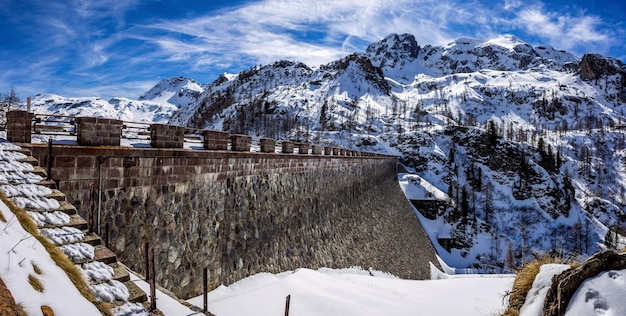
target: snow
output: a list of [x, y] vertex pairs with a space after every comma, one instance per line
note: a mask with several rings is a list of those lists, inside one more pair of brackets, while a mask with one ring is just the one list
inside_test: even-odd
[[[164, 293], [157, 288], [156, 293], [157, 308], [167, 316], [173, 316], [184, 315], [188, 316], [199, 315], [204, 315], [201, 313], [195, 312], [188, 307], [184, 305], [180, 302], [168, 295]], [[141, 279], [131, 271], [130, 272], [131, 281], [133, 282], [146, 293], [148, 294], [149, 300], [150, 287], [148, 283]], [[200, 308], [204, 307], [201, 304]]]
[[19, 185], [4, 185], [0, 186], [0, 190], [4, 195], [8, 197], [23, 196], [44, 196], [52, 194], [53, 192], [51, 189], [44, 186], [33, 184], [21, 184]]
[[[579, 288], [574, 294], [565, 313], [566, 316], [590, 315], [626, 315], [626, 301], [623, 300], [626, 295], [626, 270], [611, 270], [599, 273], [597, 276], [590, 278], [583, 282]], [[542, 266], [528, 294], [524, 305], [520, 311], [520, 316], [541, 316], [543, 313], [543, 301], [552, 282], [552, 277], [568, 269], [569, 265], [557, 264], [547, 264]]]
[[96, 261], [83, 264], [81, 268], [85, 276], [89, 279], [95, 281], [103, 281], [108, 280], [112, 278], [114, 274], [114, 269], [108, 265], [101, 262]]
[[130, 295], [128, 289], [121, 282], [113, 280], [109, 280], [108, 282], [92, 285], [91, 287], [97, 298], [101, 300], [106, 302], [121, 301], [127, 301]]
[[[399, 174], [399, 183], [404, 192], [408, 199], [413, 200], [439, 200], [444, 201], [449, 198], [445, 193], [418, 175], [414, 174]], [[413, 185], [409, 185], [410, 182]]]
[[547, 293], [552, 283], [552, 277], [570, 268], [570, 265], [560, 264], [545, 264], [540, 267], [540, 270], [535, 279], [530, 290], [527, 295], [525, 303], [520, 310], [520, 316], [541, 316], [543, 313], [543, 304]]
[[76, 243], [74, 244], [63, 245], [59, 247], [69, 258], [75, 262], [89, 259], [93, 259], [95, 256], [95, 248], [89, 244], [83, 243]]
[[56, 244], [59, 245], [78, 242], [83, 240], [85, 236], [81, 230], [75, 228], [69, 227], [63, 227], [61, 228], [46, 228], [40, 229], [40, 233], [48, 238]]
[[57, 200], [43, 197], [41, 196], [17, 197], [12, 197], [11, 199], [18, 207], [26, 209], [36, 209], [42, 211], [51, 211], [59, 208], [60, 204]]
[[603, 272], [592, 278], [586, 280], [575, 293], [566, 311], [565, 316], [588, 315], [626, 315], [626, 283], [625, 278], [626, 274], [626, 270], [613, 270]]
[[[54, 311], [55, 315], [101, 315], [96, 307], [84, 298], [74, 286], [63, 270], [60, 269], [50, 257], [42, 245], [22, 228], [6, 205], [0, 201], [0, 211], [8, 222], [0, 222], [0, 277], [8, 287], [15, 300], [23, 307], [28, 315], [42, 315], [41, 306], [47, 305]], [[36, 291], [28, 282], [29, 274], [40, 280], [44, 287], [43, 293]], [[41, 273], [40, 275], [35, 272], [35, 265]]]
[[0, 170], [11, 170], [27, 172], [29, 171], [33, 171], [34, 169], [33, 165], [26, 163], [13, 160], [5, 161], [7, 160], [0, 160]]
[[[142, 305], [138, 303], [126, 303], [121, 306], [113, 308], [113, 314], [117, 316], [148, 316], [149, 314], [148, 313]], [[189, 314], [164, 314], [167, 315], [191, 315]]]
[[9, 172], [6, 170], [0, 170], [0, 184], [17, 184], [36, 183], [41, 181], [44, 179], [40, 176], [32, 173], [25, 173], [21, 171], [15, 171]]
[[60, 211], [48, 212], [41, 212], [28, 211], [27, 213], [35, 222], [38, 227], [43, 227], [47, 225], [55, 225], [57, 226], [62, 225], [66, 225], [70, 223], [70, 216], [65, 213]]
[[19, 152], [0, 150], [0, 161], [5, 161], [18, 160], [27, 158], [28, 157], [24, 154]]
[[[238, 315], [279, 315], [284, 313], [286, 295], [291, 295], [290, 306], [290, 314], [306, 316], [307, 315], [470, 315], [496, 314], [503, 310], [502, 298], [512, 285], [513, 275], [475, 275], [470, 277], [454, 276], [445, 279], [425, 281], [403, 280], [376, 271], [370, 276], [370, 271], [354, 268], [341, 270], [325, 269], [316, 270], [302, 269], [275, 274], [261, 273], [247, 278], [227, 287], [222, 285], [208, 294], [209, 311], [219, 316]], [[202, 307], [202, 296], [188, 300], [194, 305]]]

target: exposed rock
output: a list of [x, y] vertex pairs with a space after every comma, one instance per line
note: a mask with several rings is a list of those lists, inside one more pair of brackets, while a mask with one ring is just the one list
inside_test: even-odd
[[609, 75], [613, 75], [619, 73], [625, 74], [624, 68], [624, 64], [620, 61], [612, 58], [605, 57], [597, 54], [585, 54], [582, 59], [580, 65], [580, 75], [581, 79], [586, 81], [598, 79], [603, 76]]
[[0, 279], [0, 316], [25, 315], [24, 311], [20, 309], [20, 307], [16, 303], [13, 297], [8, 289], [2, 279]]
[[626, 254], [619, 254], [613, 251], [606, 251], [594, 255], [581, 265], [567, 270], [553, 278], [551, 287], [549, 289], [544, 302], [543, 315], [548, 316], [564, 316], [567, 308], [572, 297], [583, 282], [587, 279], [595, 276], [601, 272], [611, 270], [626, 269]]

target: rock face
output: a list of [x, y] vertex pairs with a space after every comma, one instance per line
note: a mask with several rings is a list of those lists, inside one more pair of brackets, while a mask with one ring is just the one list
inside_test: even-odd
[[596, 54], [585, 54], [582, 59], [580, 63], [580, 76], [582, 80], [588, 81], [598, 79], [603, 76], [614, 75], [619, 73], [623, 74], [626, 72], [624, 69], [624, 65], [621, 61]]
[[551, 286], [545, 298], [543, 311], [545, 316], [564, 316], [567, 308], [572, 297], [583, 282], [587, 279], [595, 276], [601, 272], [611, 270], [622, 269], [626, 269], [626, 254], [621, 254], [611, 251], [607, 251], [597, 254], [591, 257], [583, 264], [565, 271], [561, 274], [554, 277]]

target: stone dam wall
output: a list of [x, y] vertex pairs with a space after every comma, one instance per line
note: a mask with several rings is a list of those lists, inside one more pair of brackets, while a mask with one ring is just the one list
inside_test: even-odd
[[397, 183], [395, 157], [354, 157], [172, 149], [136, 148], [113, 146], [71, 146], [53, 145], [49, 156], [47, 145], [25, 144], [44, 167], [50, 163], [51, 176], [84, 218], [90, 218], [89, 210], [94, 210], [92, 217], [96, 217], [100, 208], [100, 229], [109, 247], [132, 269], [145, 274], [145, 243], [149, 244], [155, 252], [156, 281], [183, 299], [201, 294], [204, 267], [208, 269], [209, 288], [232, 283], [258, 272], [280, 272], [299, 268], [342, 267], [358, 266], [385, 271], [404, 278], [423, 279], [430, 277], [429, 262], [436, 263], [435, 251]]

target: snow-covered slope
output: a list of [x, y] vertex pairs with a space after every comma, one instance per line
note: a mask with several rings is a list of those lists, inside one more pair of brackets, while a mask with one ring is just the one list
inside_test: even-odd
[[191, 79], [183, 77], [172, 78], [164, 79], [148, 91], [139, 97], [139, 100], [150, 101], [160, 104], [170, 104], [174, 105], [178, 108], [184, 108], [197, 100], [200, 94], [204, 91], [204, 87]]

